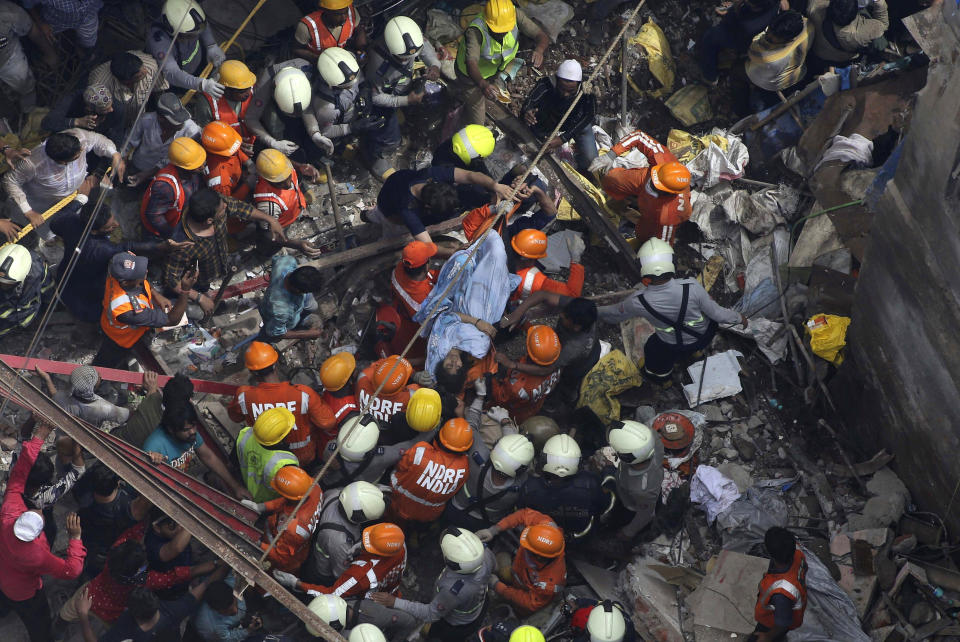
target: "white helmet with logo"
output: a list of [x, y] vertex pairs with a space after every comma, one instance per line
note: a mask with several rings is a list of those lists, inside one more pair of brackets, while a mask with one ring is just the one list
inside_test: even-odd
[[535, 453], [533, 445], [526, 436], [518, 434], [504, 435], [496, 444], [490, 454], [490, 460], [494, 469], [501, 473], [510, 477], [515, 477], [528, 467], [532, 461]]
[[644, 243], [640, 248], [637, 255], [641, 263], [641, 276], [659, 276], [666, 273], [671, 273], [675, 271], [673, 260], [674, 250], [668, 243], [658, 238], [651, 238]]
[[341, 428], [337, 438], [341, 456], [348, 462], [361, 462], [367, 454], [376, 447], [380, 434], [379, 426], [370, 415], [357, 415], [347, 420]]
[[458, 573], [465, 574], [473, 573], [482, 566], [485, 548], [483, 544], [473, 532], [457, 527], [448, 527], [441, 539], [441, 551], [447, 566]]
[[587, 623], [587, 631], [590, 636], [590, 642], [622, 642], [626, 632], [626, 624], [624, 616], [619, 605], [610, 600], [602, 600], [590, 612]]
[[652, 457], [655, 451], [655, 438], [651, 429], [639, 422], [629, 420], [621, 422], [615, 422], [614, 427], [608, 434], [608, 440], [610, 445], [617, 453], [621, 460], [628, 463], [640, 463], [646, 461]]
[[544, 461], [542, 468], [543, 472], [551, 473], [559, 477], [565, 477], [573, 475], [578, 472], [581, 455], [581, 449], [573, 438], [565, 434], [561, 434], [550, 438], [545, 444], [542, 452]]
[[161, 10], [161, 19], [164, 29], [171, 35], [177, 32], [184, 34], [193, 34], [198, 33], [204, 29], [206, 25], [205, 13], [198, 3], [193, 0], [166, 0]]
[[385, 511], [385, 503], [383, 492], [374, 484], [364, 481], [355, 481], [343, 488], [340, 493], [339, 500], [345, 515], [353, 523], [360, 524], [380, 519]]
[[22, 245], [14, 244], [8, 244], [0, 250], [0, 284], [11, 285], [19, 285], [23, 283], [30, 271], [32, 264], [32, 257], [30, 251]]
[[331, 87], [341, 87], [346, 86], [355, 81], [359, 73], [359, 66], [353, 54], [345, 49], [338, 47], [330, 47], [323, 50], [317, 61], [317, 68], [324, 82]]
[[[347, 620], [347, 604], [345, 600], [339, 596], [323, 594], [316, 597], [308, 604], [308, 609], [317, 615], [328, 624], [336, 631], [341, 631], [345, 628]], [[311, 635], [320, 636], [320, 632], [307, 624], [306, 629]]]
[[310, 81], [301, 69], [294, 67], [285, 67], [279, 71], [274, 79], [274, 100], [282, 112], [288, 115], [299, 115], [310, 106], [312, 95]]
[[397, 16], [387, 22], [384, 32], [384, 41], [389, 54], [400, 57], [417, 55], [423, 46], [423, 34], [417, 23], [407, 16]]

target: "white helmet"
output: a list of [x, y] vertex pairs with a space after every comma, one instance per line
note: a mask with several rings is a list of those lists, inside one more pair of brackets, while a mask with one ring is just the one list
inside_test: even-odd
[[637, 255], [641, 263], [641, 276], [659, 276], [666, 273], [670, 273], [675, 271], [673, 260], [674, 249], [668, 243], [658, 238], [651, 238], [644, 243], [640, 248]]
[[542, 452], [544, 459], [542, 470], [560, 477], [572, 476], [578, 472], [581, 453], [581, 449], [573, 438], [565, 434], [561, 434], [550, 438], [545, 444]]
[[520, 434], [504, 435], [496, 444], [490, 454], [490, 460], [494, 469], [510, 477], [515, 477], [528, 467], [534, 458], [534, 447], [528, 438]]
[[380, 434], [379, 426], [370, 415], [356, 415], [346, 421], [338, 434], [337, 441], [340, 448], [340, 454], [347, 462], [361, 462], [367, 454], [376, 447]]
[[590, 642], [621, 642], [625, 636], [626, 624], [624, 616], [619, 605], [610, 600], [602, 600], [590, 612], [587, 623], [587, 631], [590, 636]]
[[571, 59], [566, 59], [559, 66], [556, 73], [557, 78], [571, 81], [582, 82], [582, 67], [578, 61]]
[[389, 53], [396, 57], [417, 55], [423, 46], [423, 33], [415, 21], [408, 17], [398, 15], [387, 22], [384, 32], [384, 42]]
[[353, 54], [345, 49], [338, 47], [330, 47], [323, 50], [317, 61], [317, 68], [324, 82], [331, 87], [340, 87], [348, 85], [356, 80], [359, 73], [359, 66]]
[[386, 638], [380, 629], [376, 625], [368, 623], [362, 623], [352, 629], [347, 642], [387, 642]]
[[609, 444], [617, 453], [621, 460], [628, 463], [640, 463], [646, 461], [652, 457], [655, 451], [655, 438], [652, 430], [642, 423], [628, 420], [614, 423], [614, 428], [609, 431], [608, 438]]
[[374, 484], [364, 481], [355, 481], [343, 488], [340, 493], [339, 500], [346, 517], [355, 524], [360, 524], [380, 519], [385, 511], [385, 503], [383, 492]]
[[198, 33], [204, 29], [206, 25], [205, 13], [198, 3], [193, 0], [166, 0], [162, 8], [161, 19], [164, 29], [171, 35], [178, 31], [184, 34]]
[[[323, 594], [313, 598], [309, 604], [308, 609], [317, 615], [331, 626], [336, 631], [341, 631], [345, 628], [347, 619], [347, 604], [345, 600], [339, 596]], [[309, 625], [305, 627], [310, 634], [317, 637], [321, 636], [321, 633]]]
[[274, 79], [274, 100], [283, 113], [290, 115], [300, 115], [310, 104], [312, 96], [310, 81], [301, 69], [294, 67], [285, 67], [279, 71]]
[[447, 566], [459, 574], [472, 574], [482, 566], [484, 554], [484, 545], [474, 533], [458, 527], [448, 527], [440, 541], [441, 551]]
[[32, 257], [30, 251], [21, 245], [13, 244], [8, 244], [0, 250], [0, 284], [11, 285], [18, 285], [23, 283], [30, 271], [32, 264]]

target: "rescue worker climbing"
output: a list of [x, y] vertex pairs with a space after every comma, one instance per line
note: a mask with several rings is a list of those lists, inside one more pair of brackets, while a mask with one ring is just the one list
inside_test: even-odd
[[549, 278], [536, 267], [537, 261], [546, 257], [548, 242], [545, 232], [534, 229], [524, 229], [511, 238], [510, 244], [514, 254], [509, 258], [513, 271], [522, 279], [517, 289], [511, 296], [512, 302], [521, 302], [533, 293], [543, 290], [575, 298], [581, 296], [585, 275], [584, 267], [576, 262], [571, 262], [569, 268], [569, 276], [566, 283]]
[[[397, 355], [394, 355], [374, 362], [360, 373], [355, 386], [357, 399], [361, 408], [365, 408], [378, 422], [386, 425], [394, 414], [402, 412], [409, 401], [412, 393], [420, 386], [407, 383], [414, 370], [407, 360]], [[375, 399], [373, 394], [379, 388], [381, 392]]]
[[751, 642], [780, 642], [787, 639], [787, 632], [798, 628], [802, 625], [807, 604], [807, 592], [806, 581], [807, 565], [804, 553], [797, 547], [794, 535], [783, 527], [772, 527], [765, 532], [764, 546], [771, 558], [768, 569], [760, 581], [754, 616], [757, 623], [755, 630], [747, 639]]
[[173, 140], [168, 149], [169, 164], [159, 170], [149, 184], [141, 199], [140, 220], [145, 230], [156, 237], [169, 238], [180, 221], [189, 198], [201, 187], [205, 176], [207, 155], [203, 147], [191, 138], [181, 137]]
[[527, 332], [526, 341], [527, 356], [515, 362], [502, 352], [496, 352], [496, 361], [508, 368], [492, 380], [492, 401], [508, 410], [517, 423], [521, 423], [538, 414], [542, 407], [547, 396], [557, 387], [562, 371], [558, 369], [544, 375], [527, 373], [517, 369], [516, 365], [526, 363], [528, 359], [538, 366], [549, 366], [555, 362], [560, 355], [561, 347], [557, 334], [551, 327], [544, 325], [531, 326]]
[[240, 200], [246, 200], [250, 193], [250, 186], [246, 179], [252, 169], [252, 163], [248, 155], [241, 150], [242, 140], [238, 132], [221, 121], [213, 121], [204, 126], [200, 141], [206, 152], [206, 174], [207, 186], [219, 193]]
[[338, 427], [342, 427], [345, 421], [354, 413], [358, 412], [357, 400], [354, 393], [353, 378], [356, 367], [356, 358], [349, 352], [343, 351], [334, 354], [327, 358], [321, 366], [319, 376], [324, 389], [322, 396], [323, 401], [332, 411]]
[[[642, 131], [637, 130], [623, 138], [607, 153], [598, 157], [590, 164], [589, 171], [602, 173], [601, 185], [611, 199], [622, 201], [635, 197], [639, 217], [624, 209], [624, 216], [634, 222], [637, 239], [641, 241], [656, 237], [672, 246], [676, 240], [676, 228], [689, 219], [692, 211], [690, 189], [690, 172], [664, 145]], [[615, 158], [637, 148], [649, 160], [649, 167], [635, 168], [614, 167]]]
[[473, 442], [473, 433], [465, 419], [457, 418], [446, 422], [431, 442], [420, 441], [404, 454], [390, 478], [393, 495], [389, 513], [402, 521], [430, 522], [438, 518], [443, 512], [447, 502], [459, 491], [466, 481], [469, 464], [466, 454]]
[[295, 415], [296, 421], [291, 431], [282, 438], [285, 445], [298, 459], [300, 467], [309, 468], [336, 433], [336, 421], [333, 413], [318, 394], [309, 386], [282, 381], [277, 370], [278, 353], [274, 347], [264, 342], [253, 341], [244, 354], [244, 362], [254, 385], [239, 386], [232, 401], [228, 407], [228, 414], [235, 421], [253, 425], [264, 412], [273, 408], [285, 408]]
[[219, 83], [224, 86], [224, 94], [219, 99], [206, 92], [200, 92], [203, 99], [197, 102], [195, 119], [202, 127], [213, 121], [220, 121], [235, 130], [240, 136], [242, 141], [241, 148], [248, 157], [253, 155], [256, 136], [248, 127], [245, 122], [247, 111], [252, 101], [253, 89], [258, 77], [240, 60], [226, 60], [220, 67]]
[[617, 537], [624, 540], [631, 540], [641, 531], [652, 524], [659, 500], [663, 478], [663, 443], [645, 424], [630, 420], [614, 423], [608, 434], [609, 444], [617, 454], [619, 461], [615, 475], [617, 498], [622, 509], [611, 516], [612, 526], [622, 526], [617, 532]]
[[644, 317], [654, 325], [656, 332], [644, 344], [643, 374], [653, 382], [666, 386], [670, 385], [674, 363], [705, 349], [712, 341], [719, 323], [735, 324], [740, 323], [746, 328], [749, 320], [741, 314], [718, 305], [696, 279], [676, 279], [673, 261], [673, 248], [662, 239], [650, 239], [642, 245], [638, 253], [645, 288], [637, 291], [620, 302], [598, 308], [598, 319], [611, 325], [635, 317]]
[[285, 466], [299, 466], [299, 461], [293, 453], [282, 449], [283, 441], [296, 425], [296, 416], [284, 406], [271, 408], [261, 413], [252, 427], [248, 426], [240, 431], [237, 441], [237, 451], [241, 472], [241, 476], [254, 502], [261, 503], [277, 498], [279, 494], [272, 485], [273, 477]]

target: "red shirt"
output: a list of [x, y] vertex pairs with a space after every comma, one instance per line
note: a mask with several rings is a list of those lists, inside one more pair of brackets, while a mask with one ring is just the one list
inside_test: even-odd
[[367, 597], [374, 592], [382, 592], [398, 595], [401, 581], [407, 563], [407, 552], [405, 544], [402, 549], [393, 555], [386, 557], [371, 554], [365, 551], [360, 554], [341, 575], [331, 587], [301, 583], [303, 588], [321, 593], [337, 595], [345, 599], [352, 597]]
[[324, 391], [321, 397], [323, 401], [330, 409], [333, 414], [338, 427], [340, 427], [349, 415], [354, 412], [358, 412], [358, 408], [356, 396], [352, 394], [341, 396], [336, 396], [328, 391]]
[[0, 514], [0, 558], [3, 564], [0, 574], [0, 591], [11, 600], [20, 602], [32, 598], [42, 587], [42, 575], [49, 575], [61, 579], [72, 580], [78, 577], [82, 571], [86, 550], [79, 539], [69, 539], [65, 558], [59, 558], [50, 551], [50, 546], [43, 532], [32, 542], [24, 542], [15, 537], [13, 530], [15, 522], [28, 509], [22, 497], [28, 475], [38, 457], [43, 441], [37, 437], [24, 442], [15, 466], [10, 474]]
[[391, 275], [391, 284], [394, 297], [394, 304], [398, 311], [405, 313], [407, 317], [412, 318], [415, 313], [419, 311], [420, 305], [426, 298], [432, 290], [436, 281], [437, 271], [433, 270], [427, 272], [427, 278], [423, 280], [413, 280], [407, 275], [402, 263], [398, 263]]
[[[559, 369], [548, 375], [543, 376], [524, 373], [517, 370], [508, 370], [503, 379], [494, 378], [491, 394], [494, 401], [508, 410], [518, 424], [538, 414], [547, 396], [552, 392], [559, 382], [560, 371]], [[526, 356], [521, 361], [526, 362]]]

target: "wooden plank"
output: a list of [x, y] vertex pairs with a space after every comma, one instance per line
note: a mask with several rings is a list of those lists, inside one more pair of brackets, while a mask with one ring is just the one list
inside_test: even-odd
[[[584, 193], [576, 182], [570, 178], [557, 161], [549, 155], [545, 155], [542, 160], [543, 165], [552, 173], [564, 188], [566, 197], [576, 211], [596, 235], [601, 238], [612, 251], [617, 263], [627, 274], [639, 280], [641, 276], [639, 266], [632, 249], [597, 203]], [[526, 125], [505, 111], [500, 106], [487, 101], [487, 113], [509, 138], [518, 144], [527, 143], [540, 144], [535, 138]]]

